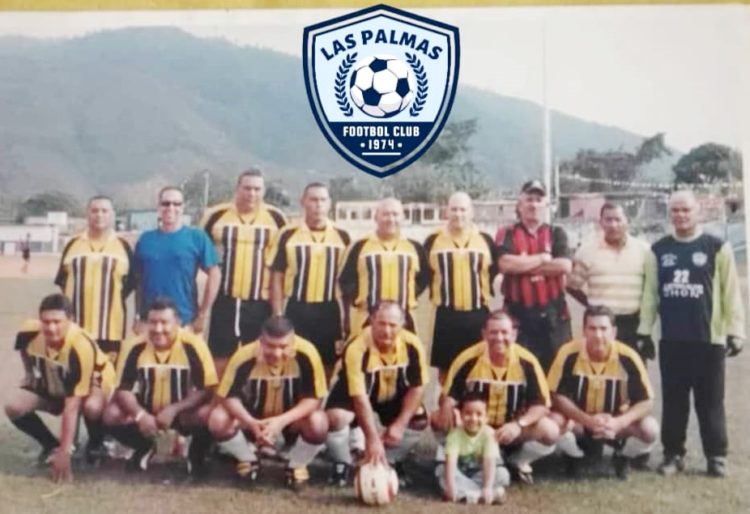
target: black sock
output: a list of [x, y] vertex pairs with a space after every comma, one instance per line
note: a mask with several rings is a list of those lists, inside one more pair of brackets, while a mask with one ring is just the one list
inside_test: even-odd
[[87, 446], [92, 447], [96, 447], [101, 446], [104, 438], [105, 431], [101, 419], [91, 420], [84, 417], [84, 420], [88, 434], [88, 439]]
[[135, 423], [125, 425], [111, 426], [109, 430], [113, 437], [124, 445], [137, 450], [144, 450], [154, 443], [153, 441], [142, 434]]
[[191, 460], [196, 459], [200, 461], [204, 460], [212, 440], [209, 430], [205, 427], [195, 429], [192, 433], [192, 437], [189, 450], [189, 457]]
[[23, 416], [11, 419], [11, 422], [20, 430], [39, 442], [45, 450], [59, 446], [59, 441], [51, 432], [41, 419], [34, 411]]

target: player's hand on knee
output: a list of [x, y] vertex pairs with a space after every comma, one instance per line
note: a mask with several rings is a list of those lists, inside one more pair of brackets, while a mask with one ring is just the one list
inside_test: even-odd
[[177, 412], [173, 405], [165, 407], [159, 412], [155, 418], [158, 428], [164, 430], [169, 429], [172, 425], [178, 413]]
[[138, 430], [145, 436], [148, 437], [155, 437], [159, 431], [159, 427], [155, 416], [147, 412], [137, 421]]
[[653, 360], [656, 358], [656, 354], [655, 345], [652, 338], [649, 336], [638, 336], [638, 338], [636, 341], [636, 350], [640, 355], [643, 360]]
[[726, 357], [732, 357], [736, 356], [741, 353], [744, 347], [744, 340], [739, 337], [730, 335], [727, 339], [726, 352]]
[[387, 427], [382, 437], [383, 443], [386, 447], [396, 447], [400, 445], [403, 438], [404, 432], [404, 427], [395, 423]]

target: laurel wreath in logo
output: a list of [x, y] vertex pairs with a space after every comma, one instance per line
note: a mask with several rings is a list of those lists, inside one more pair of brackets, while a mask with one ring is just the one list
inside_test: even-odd
[[356, 61], [357, 54], [356, 52], [346, 56], [342, 61], [337, 71], [335, 83], [335, 94], [338, 105], [341, 111], [345, 116], [349, 117], [353, 115], [353, 110], [350, 104], [346, 93], [347, 89], [347, 78], [352, 67]]
[[415, 99], [411, 106], [409, 113], [412, 117], [417, 116], [423, 109], [426, 101], [428, 89], [428, 80], [422, 64], [418, 57], [415, 54], [405, 53], [408, 63], [411, 67], [417, 79], [417, 90]]

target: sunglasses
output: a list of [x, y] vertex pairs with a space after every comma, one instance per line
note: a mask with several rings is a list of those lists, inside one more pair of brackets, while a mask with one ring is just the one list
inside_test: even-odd
[[179, 207], [183, 205], [183, 202], [179, 201], [161, 201], [160, 203], [161, 207], [171, 207], [169, 206]]

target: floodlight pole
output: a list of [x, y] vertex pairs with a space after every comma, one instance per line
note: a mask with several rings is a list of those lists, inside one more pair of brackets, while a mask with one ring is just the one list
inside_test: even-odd
[[547, 44], [546, 39], [547, 35], [546, 24], [546, 20], [542, 20], [542, 73], [543, 133], [542, 157], [543, 163], [543, 180], [545, 187], [548, 192], [550, 201], [550, 208], [547, 215], [550, 222], [552, 215], [552, 211], [556, 209], [558, 191], [552, 189], [552, 167], [551, 134], [550, 112], [548, 103], [547, 86]]

